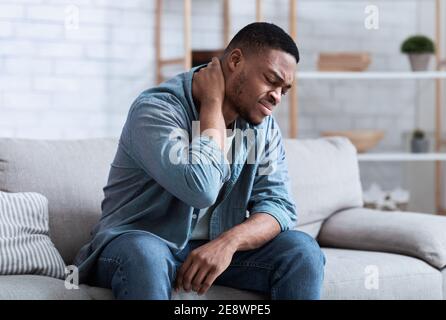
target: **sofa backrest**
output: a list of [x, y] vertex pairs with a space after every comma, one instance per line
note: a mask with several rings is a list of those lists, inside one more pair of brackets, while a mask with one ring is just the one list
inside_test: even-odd
[[36, 191], [48, 197], [50, 235], [53, 242], [67, 264], [71, 263], [81, 246], [89, 241], [91, 228], [99, 219], [101, 212], [100, 206], [103, 196], [102, 188], [105, 186], [110, 166], [117, 147], [117, 139], [107, 138], [80, 140], [40, 140], [0, 138], [0, 190], [10, 192]]
[[[49, 201], [49, 221], [51, 238], [67, 264], [71, 263], [81, 246], [89, 241], [91, 229], [100, 218], [104, 187], [107, 181], [109, 169], [117, 148], [118, 138], [106, 138], [79, 140], [43, 140], [0, 138], [0, 191], [17, 192], [34, 191], [45, 195]], [[346, 138], [322, 138], [307, 140], [285, 140], [285, 144], [291, 181], [292, 191], [295, 197], [299, 214], [298, 228], [316, 237], [323, 220], [336, 211], [347, 208], [362, 205], [361, 192], [355, 149]]]
[[349, 139], [342, 137], [328, 137], [315, 139], [285, 139], [284, 143], [290, 178], [291, 190], [296, 203], [298, 214], [298, 220], [297, 229], [305, 232], [316, 238], [324, 220], [334, 213], [344, 209], [363, 206], [362, 193], [356, 149]]

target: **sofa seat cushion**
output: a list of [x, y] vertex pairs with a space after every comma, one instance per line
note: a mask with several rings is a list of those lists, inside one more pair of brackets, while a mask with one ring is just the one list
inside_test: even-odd
[[425, 262], [416, 258], [395, 254], [378, 252], [328, 248], [322, 248], [326, 258], [326, 267], [322, 299], [390, 299], [443, 299], [442, 286], [442, 276], [440, 271], [432, 267]]
[[90, 286], [86, 284], [81, 284], [79, 287], [89, 295], [90, 299], [95, 300], [113, 300], [114, 298], [113, 294], [111, 289], [106, 288], [96, 287]]
[[[207, 293], [200, 296], [193, 292], [181, 291], [177, 293], [173, 292], [172, 295], [172, 300], [258, 300], [265, 299], [265, 297], [257, 293], [226, 287], [215, 285], [210, 288]], [[85, 284], [81, 284], [80, 287], [86, 292], [87, 292], [90, 298], [96, 300], [105, 300], [114, 299], [112, 291], [110, 289], [95, 287], [90, 286]]]
[[446, 268], [443, 268], [441, 272], [442, 272], [443, 282], [443, 299], [446, 300]]
[[50, 277], [33, 275], [8, 275], [6, 276], [0, 276], [0, 300], [80, 300], [91, 299], [87, 291], [82, 288], [69, 290], [65, 288], [65, 284], [63, 280]]
[[188, 292], [182, 290], [177, 293], [173, 292], [172, 296], [172, 300], [261, 300], [267, 298], [259, 293], [242, 290], [232, 288], [223, 286], [214, 285], [204, 294], [200, 296], [196, 293], [192, 291], [188, 293]]

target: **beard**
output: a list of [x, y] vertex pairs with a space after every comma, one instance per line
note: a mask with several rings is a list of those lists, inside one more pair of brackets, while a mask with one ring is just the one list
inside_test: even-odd
[[256, 126], [260, 124], [263, 120], [264, 119], [258, 119], [256, 118], [250, 113], [248, 108], [244, 108], [240, 106], [237, 105], [236, 108], [237, 112], [239, 113], [240, 117], [250, 124]]
[[243, 119], [247, 122], [252, 125], [257, 125], [261, 123], [263, 119], [256, 119], [251, 113], [253, 106], [250, 106], [246, 103], [243, 100], [244, 87], [247, 79], [246, 75], [244, 71], [240, 72], [234, 80], [233, 85], [231, 89], [232, 94], [229, 95], [230, 103], [234, 106], [235, 110], [239, 115]]

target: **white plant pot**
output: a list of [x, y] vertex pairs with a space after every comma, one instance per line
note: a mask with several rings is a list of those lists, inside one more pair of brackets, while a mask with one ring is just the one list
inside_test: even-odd
[[430, 60], [432, 54], [428, 53], [413, 53], [408, 55], [412, 70], [413, 71], [426, 71], [428, 68]]

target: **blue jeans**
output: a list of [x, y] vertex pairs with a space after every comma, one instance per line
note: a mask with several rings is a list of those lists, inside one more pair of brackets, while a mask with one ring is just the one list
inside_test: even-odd
[[[321, 290], [324, 274], [325, 257], [317, 243], [313, 238], [305, 233], [293, 230], [283, 232], [261, 247], [253, 250], [236, 252], [229, 267], [215, 280], [214, 284], [240, 289], [254, 291], [268, 296], [272, 299], [319, 299], [321, 295]], [[140, 232], [132, 232], [121, 235], [110, 242], [103, 250], [93, 270], [90, 284], [101, 287], [111, 288], [116, 299], [151, 299], [156, 300], [170, 299], [173, 285], [175, 281], [177, 271], [192, 250], [206, 243], [206, 240], [191, 240], [181, 252], [174, 254], [164, 242], [148, 233]]]

